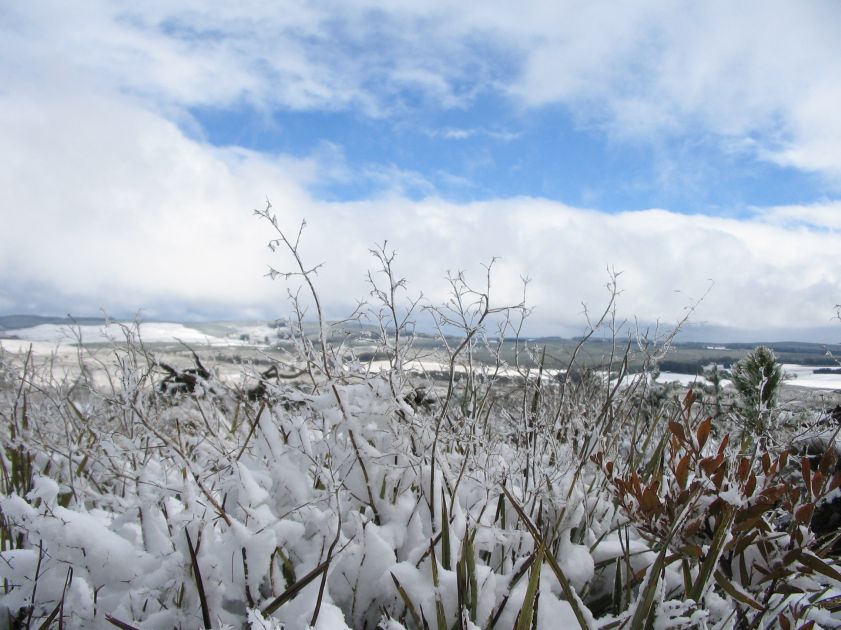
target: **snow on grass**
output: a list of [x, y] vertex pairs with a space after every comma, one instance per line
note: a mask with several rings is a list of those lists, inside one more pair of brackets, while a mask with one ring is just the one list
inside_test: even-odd
[[[158, 386], [164, 374], [123, 345], [113, 347], [122, 380], [119, 388], [99, 387], [82, 372], [71, 382], [34, 383], [20, 356], [0, 354], [0, 410], [8, 420], [0, 433], [4, 475], [0, 477], [0, 607], [14, 624], [39, 626], [63, 601], [62, 621], [70, 628], [112, 628], [107, 616], [145, 630], [210, 626], [220, 628], [420, 629], [424, 626], [478, 628], [532, 627], [519, 615], [532, 609], [538, 630], [630, 620], [650, 589], [653, 626], [667, 628], [695, 623], [726, 624], [741, 603], [710, 582], [703, 603], [687, 602], [680, 563], [652, 572], [661, 546], [650, 534], [654, 515], [670, 524], [674, 514], [649, 512], [675, 498], [676, 462], [669, 462], [669, 418], [689, 422], [685, 405], [657, 398], [657, 386], [644, 376], [630, 376], [623, 387], [604, 387], [609, 373], [588, 379], [477, 379], [474, 390], [458, 389], [450, 401], [439, 399], [430, 410], [408, 404], [414, 371], [443, 370], [445, 363], [429, 362], [392, 373], [380, 362], [376, 371], [349, 365], [329, 382], [316, 368], [308, 385], [271, 384], [267, 399], [248, 403], [211, 383], [191, 395], [164, 395]], [[668, 548], [685, 562], [688, 576], [696, 576], [713, 539], [700, 529]], [[709, 494], [695, 506], [710, 529], [719, 517], [705, 512], [717, 498], [739, 510], [746, 504], [740, 484], [733, 482], [716, 491], [708, 477], [698, 487]], [[152, 324], [140, 333], [158, 340], [182, 334], [185, 327]], [[834, 594], [833, 584], [803, 573], [797, 584]], [[717, 428], [706, 449], [716, 452], [724, 430]], [[693, 461], [692, 479], [701, 479], [702, 458], [697, 453]], [[623, 496], [613, 490], [617, 477], [631, 480]], [[636, 500], [626, 496], [641, 485], [651, 484]], [[734, 450], [720, 464], [738, 460]], [[761, 457], [746, 463], [759, 468]]]

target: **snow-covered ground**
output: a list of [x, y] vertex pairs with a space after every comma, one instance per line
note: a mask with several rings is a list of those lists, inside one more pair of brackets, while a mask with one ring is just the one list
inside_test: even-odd
[[841, 374], [814, 374], [817, 367], [791, 364], [782, 365], [786, 375], [785, 385], [804, 387], [818, 389], [841, 389]]
[[[782, 364], [785, 375], [784, 385], [814, 389], [835, 390], [841, 390], [841, 374], [815, 374], [814, 371], [820, 367], [792, 364]], [[707, 380], [697, 375], [672, 372], [661, 372], [657, 380], [661, 383], [677, 382], [684, 386], [695, 384], [709, 384]], [[721, 384], [726, 386], [731, 383], [724, 379]]]
[[[80, 334], [83, 343], [96, 343], [116, 341], [123, 341], [125, 337], [119, 324], [112, 323], [105, 325], [84, 325], [72, 328], [66, 325], [44, 324], [28, 328], [4, 331], [5, 337], [16, 337], [17, 339], [0, 339], [4, 347], [10, 350], [20, 347], [28, 347], [29, 342], [40, 342], [54, 345], [77, 344]], [[226, 338], [210, 335], [191, 327], [176, 323], [141, 323], [139, 327], [142, 340], [149, 343], [162, 342], [166, 343], [182, 341], [189, 344], [196, 344], [216, 346], [245, 345], [249, 343], [236, 338]]]
[[[615, 404], [622, 417], [635, 418], [636, 391], [632, 388], [570, 387], [559, 417], [553, 405], [520, 405], [534, 399], [532, 386], [512, 383], [478, 379], [474, 401], [494, 400], [483, 415], [473, 411], [462, 384], [455, 399], [467, 401], [450, 416], [408, 404], [404, 394], [413, 382], [381, 361], [372, 362], [372, 372], [334, 381], [334, 387], [295, 389], [293, 383], [280, 384], [268, 400], [250, 401], [215, 383], [192, 397], [145, 386], [145, 367], [133, 368], [131, 347], [72, 346], [73, 338], [53, 336], [47, 340], [0, 340], [25, 352], [30, 343], [48, 355], [44, 379], [37, 380], [39, 363], [0, 353], [0, 412], [16, 421], [25, 414], [29, 441], [0, 439], [2, 460], [20, 462], [21, 443], [32, 454], [28, 480], [19, 471], [0, 485], [0, 504], [8, 547], [0, 552], [0, 617], [30, 615], [38, 626], [56, 609], [70, 628], [109, 628], [117, 625], [165, 630], [174, 627], [343, 630], [380, 627], [390, 630], [414, 630], [435, 615], [443, 626], [513, 628], [540, 594], [535, 628], [594, 628], [632, 619], [651, 591], [657, 628], [699, 627], [692, 619], [710, 620], [708, 627], [724, 628], [742, 600], [710, 583], [701, 605], [689, 604], [679, 563], [647, 571], [660, 557], [650, 541], [664, 531], [675, 532], [677, 554], [700, 538], [663, 510], [641, 513], [643, 491], [634, 493], [632, 479], [616, 477], [580, 446], [589, 434], [622, 468], [631, 429], [617, 422], [606, 433], [585, 412]], [[154, 340], [190, 339], [216, 380], [259, 370], [264, 363], [211, 363], [216, 356], [249, 355], [236, 324], [206, 328], [207, 335], [184, 326], [151, 324], [147, 334]], [[682, 483], [671, 465], [663, 467], [664, 493], [644, 489], [661, 506], [689, 479], [700, 479], [705, 500], [692, 503], [692, 519], [704, 518], [706, 506], [718, 498], [744, 513], [750, 507], [737, 482], [715, 482], [701, 464], [701, 448], [685, 442], [669, 461], [696, 462]], [[839, 596], [835, 581], [818, 572], [802, 571], [793, 577], [810, 592]], [[57, 369], [76, 369], [89, 358], [92, 391], [52, 377]], [[554, 524], [553, 540], [541, 546], [526, 509]], [[616, 583], [643, 574], [654, 584], [612, 599]], [[186, 348], [155, 348], [157, 359], [179, 365], [193, 360]], [[834, 393], [791, 389], [787, 392], [826, 410]], [[406, 370], [445, 371], [447, 364], [426, 359], [406, 363]], [[792, 551], [786, 539], [776, 536], [768, 543], [775, 560]], [[821, 627], [839, 627], [839, 617], [816, 607], [806, 613], [829, 621]], [[691, 575], [701, 575], [698, 555], [689, 552], [681, 559]], [[759, 602], [767, 587], [747, 580], [739, 585]], [[687, 415], [693, 435], [700, 436], [704, 408]], [[708, 452], [728, 445], [707, 424]], [[691, 384], [696, 376], [667, 372], [659, 378]], [[815, 368], [786, 366], [808, 383]], [[22, 391], [27, 395], [22, 415], [14, 411]], [[570, 427], [574, 438], [560, 437], [556, 427]], [[761, 627], [776, 627], [774, 611]], [[761, 457], [747, 463], [760, 473]], [[664, 422], [652, 426], [678, 434]], [[745, 561], [761, 557], [751, 547]], [[737, 443], [724, 461], [735, 460]], [[836, 559], [824, 560], [836, 572]]]
[[[28, 328], [3, 331], [0, 344], [4, 351], [16, 353], [27, 352], [30, 346], [36, 355], [43, 355], [73, 353], [71, 347], [77, 343], [81, 334], [82, 343], [104, 343], [125, 341], [125, 336], [119, 323], [111, 323], [107, 325], [85, 325], [72, 328], [66, 325], [44, 324]], [[216, 334], [211, 334], [189, 325], [165, 322], [152, 322], [139, 324], [141, 339], [147, 343], [183, 343], [197, 347], [227, 347], [262, 346], [266, 340], [275, 340], [278, 330], [263, 324], [236, 324], [216, 325], [210, 329]], [[816, 389], [841, 390], [841, 374], [814, 374], [815, 366], [783, 364], [786, 375], [785, 385]], [[684, 386], [695, 384], [708, 384], [707, 380], [697, 375], [665, 371], [659, 374], [658, 382], [663, 383], [677, 382]], [[433, 361], [413, 361], [403, 367], [414, 372], [447, 371], [448, 367], [445, 363]], [[373, 361], [370, 370], [376, 372], [388, 369], [388, 361]], [[511, 367], [501, 370], [501, 375], [515, 376], [519, 373]], [[556, 376], [558, 370], [544, 370], [548, 376]], [[457, 371], [464, 371], [464, 366], [457, 366]], [[538, 371], [532, 370], [532, 376], [536, 376]], [[723, 385], [728, 385], [729, 381], [723, 381]]]
[[659, 373], [657, 381], [661, 383], [668, 383], [677, 382], [682, 386], [687, 386], [695, 384], [708, 384], [707, 380], [695, 374], [685, 374], [681, 373], [664, 371]]

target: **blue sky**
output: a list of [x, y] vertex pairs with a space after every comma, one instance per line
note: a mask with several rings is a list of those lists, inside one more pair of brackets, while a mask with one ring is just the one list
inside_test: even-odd
[[841, 300], [841, 47], [837, 33], [841, 10], [835, 2], [575, 2], [296, 2], [207, 3], [189, 0], [133, 6], [102, 0], [71, 8], [55, 2], [34, 0], [0, 8], [0, 132], [6, 151], [0, 182], [0, 312], [146, 313], [150, 317], [272, 317], [286, 310], [284, 288], [263, 278], [266, 264], [284, 265], [263, 247], [269, 235], [249, 214], [269, 197], [288, 229], [307, 218], [306, 254], [326, 266], [318, 280], [333, 315], [339, 316], [365, 295], [370, 245], [389, 238], [412, 291], [445, 300], [447, 269], [481, 274], [481, 263], [501, 256], [494, 285], [500, 301], [514, 300], [527, 274], [534, 333], [573, 332], [582, 320], [582, 304], [602, 304], [608, 267], [621, 272], [621, 315], [647, 322], [675, 322], [694, 304], [697, 325], [754, 330], [831, 330], [834, 305]]
[[406, 173], [405, 194], [415, 200], [431, 194], [461, 202], [518, 196], [539, 197], [610, 212], [658, 207], [689, 213], [744, 216], [752, 206], [814, 204], [833, 194], [837, 188], [816, 174], [762, 160], [747, 149], [736, 149], [700, 129], [667, 137], [633, 140], [612, 138], [596, 121], [581, 120], [562, 106], [547, 106], [521, 113], [512, 104], [491, 95], [452, 111], [424, 103], [392, 119], [370, 118], [355, 112], [260, 111], [248, 106], [229, 108], [196, 108], [190, 111], [199, 138], [217, 146], [238, 146], [262, 152], [277, 152], [303, 157], [317, 153], [355, 165], [357, 177], [325, 179], [312, 188], [320, 198], [339, 201], [365, 199], [380, 194], [391, 182], [381, 175], [384, 169]]

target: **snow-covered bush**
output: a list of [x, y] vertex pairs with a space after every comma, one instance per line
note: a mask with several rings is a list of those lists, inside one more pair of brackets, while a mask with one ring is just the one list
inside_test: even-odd
[[[810, 529], [816, 508], [839, 492], [841, 473], [835, 470], [837, 456], [834, 449], [826, 451], [813, 468], [808, 456], [798, 460], [796, 473], [789, 464], [791, 453], [786, 449], [776, 453], [767, 449], [750, 456], [730, 446], [729, 434], [716, 441], [711, 440], [713, 421], [698, 404], [690, 389], [679, 412], [672, 417], [650, 464], [643, 471], [627, 470], [615, 475], [616, 462], [596, 458], [613, 480], [612, 484], [618, 504], [651, 549], [660, 549], [656, 559], [646, 572], [629, 578], [645, 584], [645, 588], [654, 590], [661, 581], [677, 580], [687, 602], [683, 611], [708, 620], [711, 616], [710, 604], [718, 598], [715, 588], [732, 599], [730, 608], [734, 627], [764, 627], [771, 620], [790, 628], [802, 615], [811, 616], [829, 592], [834, 592], [841, 574], [833, 560], [826, 560], [837, 542], [836, 533], [822, 539]], [[646, 609], [637, 608], [634, 619], [642, 622], [654, 603], [653, 598]], [[818, 613], [811, 617], [826, 620], [829, 616]], [[836, 627], [841, 621], [830, 621], [830, 627]]]
[[[597, 371], [578, 364], [576, 351], [563, 372], [545, 369], [545, 353], [518, 339], [526, 304], [495, 304], [491, 266], [478, 289], [460, 273], [449, 277], [451, 299], [439, 307], [408, 298], [385, 245], [373, 251], [380, 268], [370, 276], [373, 303], [368, 311], [379, 331], [376, 356], [387, 357], [387, 369], [376, 371], [331, 337], [332, 326], [324, 320], [312, 270], [301, 261], [299, 236], [289, 240], [268, 207], [259, 213], [277, 233], [270, 245], [291, 255], [294, 271], [281, 274], [302, 281], [317, 327], [304, 323], [304, 296], [293, 292], [295, 356], [274, 372], [299, 375], [295, 381], [264, 380], [258, 396], [244, 396], [205, 370], [189, 388], [169, 388], [178, 375], [143, 344], [138, 327], [124, 327], [126, 339], [105, 355], [80, 352], [81, 370], [64, 380], [33, 357], [0, 353], [0, 517], [0, 623], [9, 627], [130, 628], [411, 628], [732, 627], [803, 619], [831, 627], [839, 621], [826, 600], [840, 593], [838, 568], [809, 530], [810, 511], [836, 491], [828, 460], [814, 472], [804, 463], [798, 483], [781, 479], [785, 456], [768, 452], [746, 466], [695, 405], [653, 395], [649, 374], [666, 347], [621, 335], [615, 316], [615, 284], [602, 314], [592, 320], [579, 349], [596, 333], [612, 340]], [[423, 307], [439, 332], [439, 376], [408, 369], [415, 358], [413, 323]], [[639, 374], [628, 373], [632, 357], [645, 367]], [[513, 343], [513, 360], [502, 359]]]

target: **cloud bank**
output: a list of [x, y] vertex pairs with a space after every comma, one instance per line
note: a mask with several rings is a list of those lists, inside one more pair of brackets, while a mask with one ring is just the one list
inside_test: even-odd
[[306, 217], [305, 251], [309, 261], [326, 263], [318, 282], [336, 316], [365, 294], [370, 245], [388, 239], [413, 290], [442, 300], [446, 270], [464, 269], [481, 275], [480, 264], [500, 256], [494, 285], [502, 300], [518, 299], [522, 275], [529, 275], [534, 331], [547, 334], [581, 320], [582, 303], [602, 304], [609, 268], [619, 271], [623, 314], [672, 322], [711, 286], [695, 317], [714, 325], [745, 327], [822, 326], [828, 322], [841, 292], [839, 202], [755, 209], [748, 217], [706, 216], [655, 208], [609, 213], [534, 197], [498, 198], [456, 204], [427, 189], [421, 199], [403, 194], [406, 174], [383, 165], [384, 193], [358, 201], [326, 201], [313, 192], [326, 178], [356, 176], [355, 166], [318, 150], [305, 157], [209, 144], [191, 113], [192, 108], [250, 106], [269, 111], [352, 111], [384, 121], [407, 116], [420, 102], [458, 110], [493, 92], [525, 113], [558, 106], [617, 141], [648, 142], [675, 134], [701, 133], [756, 159], [792, 166], [841, 184], [841, 52], [834, 28], [841, 11], [836, 3], [720, 2], [535, 3], [527, 13], [517, 3], [243, 3], [155, 2], [132, 6], [101, 0], [73, 7], [47, 2], [16, 3], [0, 9], [0, 133], [5, 148], [0, 177], [0, 311], [69, 309], [185, 316], [208, 313], [247, 317], [283, 314], [284, 290], [264, 277], [267, 263], [283, 266], [264, 246], [271, 234], [249, 212], [269, 196], [282, 222], [291, 229]]

